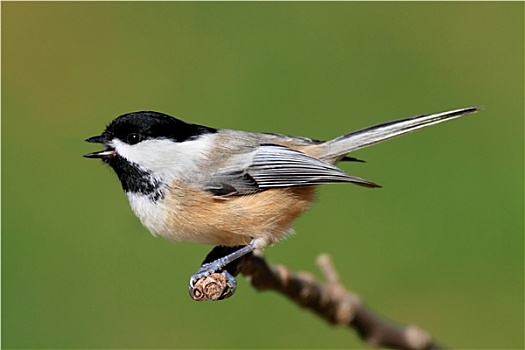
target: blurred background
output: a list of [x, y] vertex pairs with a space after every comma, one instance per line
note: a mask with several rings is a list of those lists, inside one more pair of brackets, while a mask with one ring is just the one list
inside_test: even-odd
[[440, 342], [454, 348], [524, 348], [523, 211], [524, 52], [523, 3], [309, 3], [268, 3], [74, 2], [68, 3], [2, 2], [2, 348], [366, 348], [352, 331], [331, 326], [277, 294], [256, 292], [241, 276], [235, 297], [219, 303], [196, 303], [187, 294], [188, 279], [212, 247], [154, 239], [132, 214], [115, 174], [101, 162], [82, 158], [82, 154], [100, 149], [83, 139], [100, 133], [115, 116], [135, 110], [157, 110], [189, 121], [215, 127], [274, 132], [325, 139], [388, 120], [480, 104], [484, 111], [357, 152], [353, 155], [368, 162], [341, 164], [347, 172], [381, 184], [383, 189], [372, 190], [355, 186], [334, 185], [322, 187], [316, 205], [296, 223], [296, 236], [266, 250], [268, 262], [284, 264], [294, 271], [310, 271], [320, 278], [314, 259], [323, 251], [332, 255], [344, 283], [380, 314], [402, 324], [418, 324]]

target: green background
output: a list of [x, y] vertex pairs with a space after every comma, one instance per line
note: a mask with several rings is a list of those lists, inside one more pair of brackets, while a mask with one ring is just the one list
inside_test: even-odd
[[100, 132], [116, 115], [143, 109], [162, 111], [191, 122], [217, 127], [286, 133], [324, 139], [390, 119], [481, 104], [483, 112], [354, 153], [368, 162], [341, 165], [347, 171], [385, 186], [380, 191], [342, 185], [323, 186], [316, 205], [295, 224], [297, 235], [265, 251], [269, 261], [319, 275], [314, 261], [318, 253], [330, 252], [346, 286], [360, 295], [374, 310], [399, 323], [419, 325], [441, 342], [455, 348], [523, 348], [523, 187], [524, 53], [523, 3], [23, 3], [2, 2], [2, 346], [6, 348], [358, 348], [365, 346], [352, 331], [331, 326], [275, 293], [257, 293], [241, 277], [235, 297], [220, 303], [194, 303], [187, 294], [187, 281], [211, 247], [186, 243], [173, 244], [152, 237], [132, 214], [114, 173], [100, 162], [80, 157], [100, 147], [82, 141]]

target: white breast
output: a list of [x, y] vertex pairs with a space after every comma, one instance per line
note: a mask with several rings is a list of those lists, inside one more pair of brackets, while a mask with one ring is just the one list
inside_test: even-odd
[[162, 210], [162, 205], [161, 201], [154, 202], [146, 195], [128, 192], [126, 195], [130, 204], [131, 208], [135, 214], [140, 220], [143, 225], [155, 236], [160, 235], [166, 231], [166, 220], [165, 215], [166, 211]]

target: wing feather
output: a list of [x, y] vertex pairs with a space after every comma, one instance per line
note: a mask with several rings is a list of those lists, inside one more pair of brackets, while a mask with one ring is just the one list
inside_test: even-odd
[[[296, 150], [283, 146], [271, 144], [264, 144], [259, 146], [253, 157], [251, 164], [247, 167], [242, 169], [234, 169], [230, 166], [227, 171], [214, 175], [212, 180], [206, 183], [204, 189], [218, 196], [245, 195], [273, 188], [283, 188], [301, 186], [318, 185], [322, 184], [348, 182], [367, 187], [381, 187], [375, 183], [347, 174], [340, 169], [330, 164]], [[241, 156], [246, 157], [247, 153]]]
[[324, 183], [350, 182], [367, 187], [378, 187], [378, 185], [363, 179], [347, 174], [340, 169], [332, 165], [298, 151], [279, 145], [268, 144], [266, 145], [261, 145], [254, 158], [252, 165], [248, 167], [247, 172], [256, 182], [260, 189], [326, 184]]

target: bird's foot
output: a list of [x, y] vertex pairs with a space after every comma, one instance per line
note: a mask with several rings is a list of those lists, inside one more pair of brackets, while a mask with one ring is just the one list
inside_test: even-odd
[[189, 291], [190, 296], [196, 301], [209, 300], [221, 300], [229, 298], [235, 293], [237, 282], [235, 278], [226, 270], [218, 271], [213, 269], [213, 266], [205, 266], [210, 264], [205, 264], [190, 278]]

